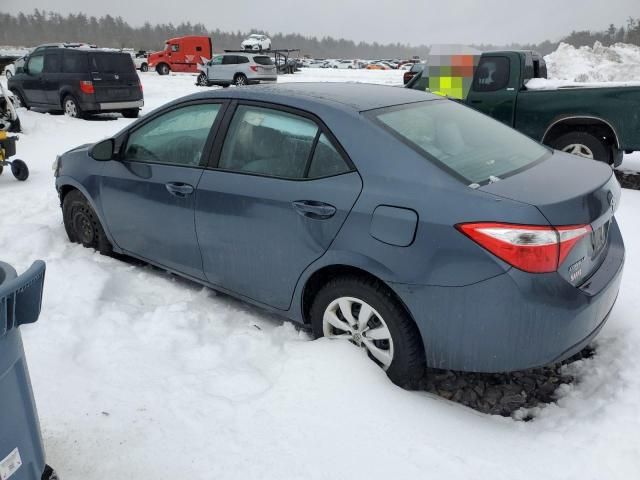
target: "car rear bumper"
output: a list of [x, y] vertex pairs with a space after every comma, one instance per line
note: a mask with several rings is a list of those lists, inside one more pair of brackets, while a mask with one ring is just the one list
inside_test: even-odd
[[463, 287], [446, 287], [391, 284], [412, 314], [421, 332], [426, 353], [427, 363], [430, 367], [465, 371], [496, 372], [523, 370], [561, 361], [582, 349], [596, 336], [605, 323], [618, 295], [625, 256], [624, 245], [618, 228], [615, 223], [611, 229], [607, 256], [598, 270], [579, 288], [574, 287], [556, 273], [532, 275], [515, 269], [487, 280]]
[[99, 111], [111, 111], [115, 110], [128, 109], [141, 108], [144, 104], [144, 100], [134, 100], [136, 101], [116, 102], [112, 102], [98, 103]]
[[265, 83], [273, 83], [277, 82], [277, 76], [253, 76], [247, 80], [252, 84]]

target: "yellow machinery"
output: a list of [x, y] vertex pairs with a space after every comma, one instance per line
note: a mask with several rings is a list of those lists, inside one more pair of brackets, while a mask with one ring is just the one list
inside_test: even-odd
[[30, 174], [27, 166], [24, 161], [17, 159], [10, 161], [8, 159], [16, 154], [16, 142], [19, 138], [17, 136], [8, 134], [4, 131], [0, 131], [0, 174], [2, 174], [3, 168], [6, 166], [10, 166], [12, 173], [17, 180], [22, 181], [26, 180]]

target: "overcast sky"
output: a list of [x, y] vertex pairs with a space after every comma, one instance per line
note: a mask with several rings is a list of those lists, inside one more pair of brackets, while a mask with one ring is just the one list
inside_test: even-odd
[[36, 8], [57, 11], [64, 14], [81, 11], [89, 15], [101, 16], [108, 13], [115, 16], [121, 16], [132, 25], [140, 25], [147, 21], [154, 23], [178, 23], [182, 21], [201, 22], [211, 29], [219, 28], [224, 31], [247, 30], [257, 28], [272, 32], [299, 33], [309, 36], [329, 36], [383, 43], [399, 42], [412, 44], [455, 43], [490, 43], [497, 44], [537, 42], [547, 39], [556, 40], [572, 30], [603, 30], [611, 23], [618, 25], [624, 24], [629, 16], [640, 17], [640, 0], [376, 0], [174, 0], [0, 0], [0, 11], [11, 13], [29, 12]]

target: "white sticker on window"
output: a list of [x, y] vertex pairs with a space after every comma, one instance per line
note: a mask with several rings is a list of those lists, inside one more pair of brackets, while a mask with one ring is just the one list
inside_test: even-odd
[[6, 457], [0, 461], [0, 480], [7, 480], [21, 467], [22, 463], [20, 455], [18, 448], [16, 448]]

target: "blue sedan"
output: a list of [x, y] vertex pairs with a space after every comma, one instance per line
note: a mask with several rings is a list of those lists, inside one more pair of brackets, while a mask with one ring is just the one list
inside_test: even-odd
[[55, 176], [68, 239], [107, 254], [114, 252], [129, 255], [288, 317], [311, 328], [315, 336], [346, 340], [363, 351], [399, 385], [410, 386], [430, 367], [483, 372], [513, 371], [558, 362], [585, 347], [603, 326], [617, 298], [624, 259], [624, 245], [614, 214], [620, 198], [620, 187], [608, 165], [548, 149], [504, 125], [453, 101], [411, 90], [383, 86], [327, 83], [272, 85], [205, 92], [179, 99], [141, 118], [114, 137], [66, 152], [56, 160]]

